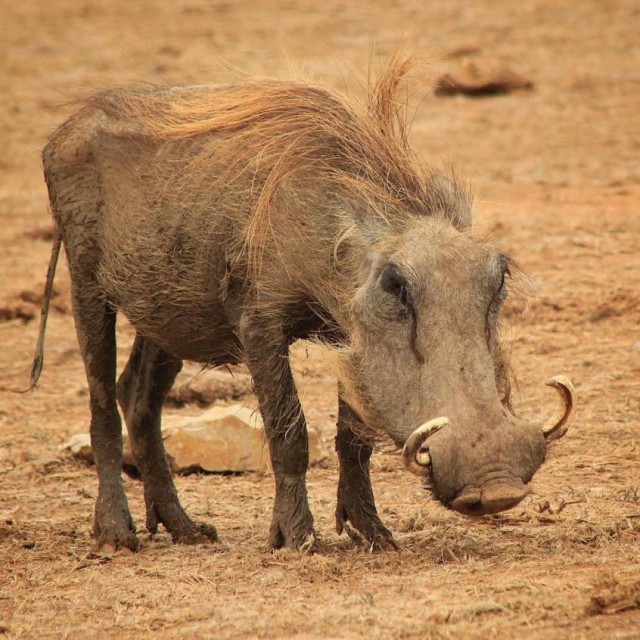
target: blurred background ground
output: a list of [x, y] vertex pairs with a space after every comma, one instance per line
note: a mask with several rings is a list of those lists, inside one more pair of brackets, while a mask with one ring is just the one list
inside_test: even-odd
[[[344, 0], [191, 1], [1, 1], [0, 46], [0, 370], [0, 500], [0, 634], [7, 637], [144, 638], [163, 632], [169, 637], [388, 638], [636, 638], [640, 636], [640, 50], [640, 9], [634, 0], [478, 2], [399, 0], [361, 4]], [[143, 542], [141, 553], [92, 556], [90, 531], [96, 488], [95, 471], [58, 452], [67, 437], [88, 428], [87, 390], [70, 314], [67, 272], [61, 268], [48, 335], [45, 369], [36, 393], [16, 396], [5, 388], [26, 386], [37, 329], [37, 311], [49, 254], [49, 219], [39, 154], [48, 134], [71, 111], [65, 102], [86, 91], [134, 81], [216, 82], [240, 73], [312, 78], [344, 91], [359, 92], [370, 68], [374, 72], [400, 45], [431, 63], [411, 83], [416, 109], [410, 141], [432, 164], [452, 165], [473, 183], [477, 224], [499, 248], [515, 257], [532, 278], [534, 294], [527, 308], [512, 307], [507, 334], [519, 383], [514, 402], [522, 415], [539, 415], [553, 399], [541, 384], [549, 374], [563, 373], [573, 377], [581, 397], [577, 422], [535, 478], [535, 493], [510, 512], [473, 521], [443, 510], [402, 469], [397, 456], [375, 454], [373, 479], [381, 514], [403, 545], [403, 552], [369, 554], [334, 534], [336, 458], [309, 472], [310, 499], [324, 548], [316, 556], [263, 552], [270, 517], [272, 482], [268, 475], [178, 477], [181, 498], [193, 516], [216, 524], [223, 542], [217, 546], [174, 547], [163, 533], [150, 540], [145, 534], [142, 486], [130, 478], [124, 479]], [[312, 348], [295, 348], [295, 368], [308, 418], [331, 451], [335, 417], [335, 383]], [[485, 98], [430, 96], [442, 72], [473, 77], [507, 68], [534, 83], [531, 90]], [[124, 322], [119, 330], [119, 353], [123, 364], [133, 335]], [[201, 409], [189, 406], [167, 410], [177, 414]]]

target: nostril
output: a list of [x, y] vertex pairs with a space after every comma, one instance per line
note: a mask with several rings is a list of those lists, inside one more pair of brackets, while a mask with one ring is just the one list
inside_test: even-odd
[[453, 501], [451, 505], [454, 510], [467, 515], [482, 515], [482, 495], [480, 489], [476, 488], [467, 488]]
[[481, 501], [476, 502], [470, 502], [465, 504], [464, 507], [467, 515], [484, 515], [484, 507]]

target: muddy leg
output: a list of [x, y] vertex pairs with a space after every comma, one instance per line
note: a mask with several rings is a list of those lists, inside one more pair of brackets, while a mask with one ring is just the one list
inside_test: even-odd
[[146, 527], [151, 534], [156, 533], [159, 522], [171, 533], [173, 542], [194, 543], [217, 539], [216, 531], [212, 526], [195, 524], [181, 507], [166, 456], [161, 433], [161, 413], [164, 400], [182, 366], [182, 362], [172, 357], [142, 337], [136, 336], [131, 355], [117, 385], [117, 397], [125, 417], [134, 455], [143, 480], [146, 509]]
[[90, 434], [98, 475], [98, 495], [95, 511], [94, 534], [99, 548], [114, 549], [124, 547], [135, 550], [139, 547], [123, 486], [121, 474], [122, 466], [122, 439], [121, 422], [117, 407], [115, 378], [116, 370], [115, 325], [116, 314], [92, 294], [96, 287], [79, 286], [73, 282], [73, 305], [76, 328], [89, 386], [91, 418]]
[[336, 446], [340, 467], [336, 515], [336, 530], [339, 535], [345, 530], [354, 541], [363, 541], [374, 548], [399, 548], [392, 534], [384, 525], [377, 514], [369, 471], [369, 460], [373, 449], [372, 445], [355, 434], [352, 426], [357, 424], [359, 419], [350, 407], [340, 398], [337, 427]]
[[74, 321], [88, 382], [91, 414], [90, 433], [98, 477], [98, 494], [95, 510], [94, 533], [98, 547], [111, 549], [125, 547], [134, 550], [138, 548], [138, 542], [122, 484], [122, 433], [116, 398], [116, 351], [115, 328], [116, 314], [101, 294], [96, 275], [100, 258], [100, 250], [97, 230], [101, 204], [101, 196], [94, 169], [90, 165], [88, 158], [81, 157], [81, 150], [75, 146], [72, 162], [68, 165], [63, 154], [49, 144], [42, 155], [52, 211], [66, 250], [71, 280]]
[[[288, 356], [288, 346], [284, 336], [278, 335], [272, 324], [262, 323], [259, 319], [244, 316], [241, 325], [241, 335], [248, 366], [252, 375], [269, 444], [270, 455], [275, 479], [275, 498], [268, 545], [273, 549], [284, 547], [309, 549], [314, 543], [313, 517], [309, 509], [306, 487], [306, 473], [309, 457], [306, 425], [295, 387]], [[274, 332], [281, 338], [278, 342], [272, 342]], [[269, 343], [264, 339], [269, 335]]]

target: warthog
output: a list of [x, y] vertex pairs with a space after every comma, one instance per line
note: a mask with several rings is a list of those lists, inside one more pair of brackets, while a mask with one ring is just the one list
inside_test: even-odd
[[[458, 182], [424, 168], [411, 151], [395, 90], [411, 63], [397, 59], [387, 68], [363, 105], [326, 88], [302, 82], [259, 80], [219, 86], [116, 89], [93, 95], [52, 135], [42, 154], [56, 232], [47, 282], [50, 288], [61, 242], [65, 247], [71, 277], [74, 318], [89, 385], [92, 438], [99, 482], [94, 534], [100, 546], [137, 548], [138, 542], [121, 480], [122, 454], [120, 404], [144, 483], [147, 531], [155, 532], [161, 522], [177, 543], [217, 539], [214, 527], [194, 522], [181, 507], [164, 452], [160, 428], [162, 404], [185, 358], [215, 366], [245, 361], [252, 376], [266, 430], [275, 480], [275, 499], [268, 545], [304, 548], [314, 543], [314, 532], [305, 483], [308, 459], [306, 426], [289, 363], [288, 348], [296, 339], [317, 339], [337, 353], [339, 400], [336, 447], [340, 467], [336, 511], [337, 528], [374, 546], [397, 546], [376, 512], [368, 463], [375, 441], [389, 436], [401, 450], [406, 468], [425, 479], [441, 503], [465, 514], [480, 515], [512, 508], [528, 494], [528, 483], [545, 458], [546, 441], [563, 435], [572, 419], [574, 400], [572, 384], [563, 376], [551, 380], [566, 401], [558, 417], [545, 425], [517, 420], [510, 410], [508, 369], [499, 343], [498, 322], [510, 275], [511, 260], [471, 233], [470, 198]], [[137, 331], [130, 358], [116, 384], [115, 312], [123, 311]], [[31, 381], [34, 387], [41, 371], [45, 307]]]

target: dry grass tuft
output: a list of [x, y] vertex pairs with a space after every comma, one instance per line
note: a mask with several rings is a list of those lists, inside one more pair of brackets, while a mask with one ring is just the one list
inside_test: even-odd
[[640, 577], [636, 576], [628, 577], [613, 577], [598, 584], [594, 588], [596, 594], [591, 596], [591, 603], [588, 609], [588, 613], [592, 615], [603, 614], [614, 614], [635, 609], [640, 609]]

